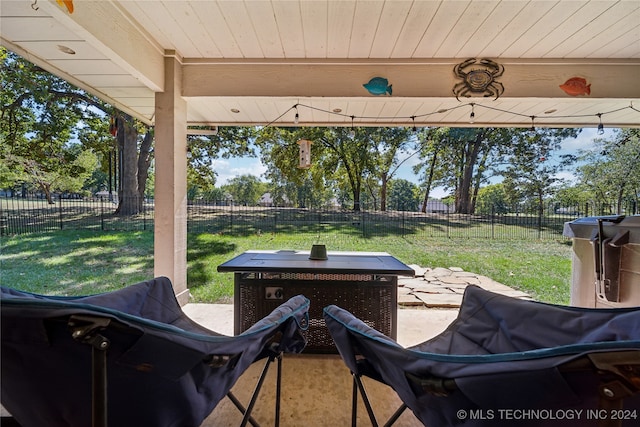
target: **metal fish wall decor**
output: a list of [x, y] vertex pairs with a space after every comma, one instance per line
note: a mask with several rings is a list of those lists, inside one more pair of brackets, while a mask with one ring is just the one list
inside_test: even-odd
[[387, 78], [378, 77], [374, 77], [367, 83], [362, 85], [372, 94], [375, 95], [383, 95], [387, 93], [392, 96], [392, 85], [389, 84]]
[[587, 80], [583, 78], [579, 77], [574, 77], [569, 79], [563, 84], [559, 86], [564, 92], [571, 96], [590, 95], [590, 90], [591, 84], [587, 84]]
[[65, 5], [67, 9], [70, 14], [73, 13], [74, 9], [73, 0], [56, 0], [59, 5], [61, 6]]

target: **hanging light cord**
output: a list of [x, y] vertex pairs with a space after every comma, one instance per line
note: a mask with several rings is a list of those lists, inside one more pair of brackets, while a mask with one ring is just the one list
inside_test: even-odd
[[[361, 120], [395, 120], [402, 119], [411, 120], [414, 124], [416, 119], [424, 118], [435, 115], [453, 111], [462, 108], [471, 107], [472, 113], [477, 107], [500, 112], [530, 119], [540, 119], [542, 116], [533, 116], [495, 107], [474, 103], [461, 104], [453, 107], [422, 114], [409, 116], [357, 116], [349, 114], [327, 110], [309, 105], [301, 104], [298, 103], [289, 108], [279, 116], [265, 125], [265, 127], [269, 127], [279, 120], [292, 110], [298, 111], [298, 107], [302, 107], [311, 110], [317, 111], [335, 116], [339, 116], [350, 119], [353, 125], [354, 121]], [[549, 119], [556, 119], [579, 118], [592, 117], [601, 120], [603, 116], [628, 109], [638, 112], [640, 112], [632, 103], [628, 106], [595, 114], [561, 115], [545, 115], [544, 118]]]

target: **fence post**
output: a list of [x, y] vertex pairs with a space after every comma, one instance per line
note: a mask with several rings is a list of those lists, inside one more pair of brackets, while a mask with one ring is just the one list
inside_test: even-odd
[[495, 240], [495, 204], [492, 203], [491, 208], [491, 239], [494, 240]]
[[449, 238], [450, 238], [450, 229], [449, 231], [450, 225], [450, 210], [451, 209], [447, 208], [446, 213], [446, 237]]
[[63, 228], [63, 223], [62, 204], [62, 200], [61, 194], [58, 199], [59, 201], [59, 220], [60, 230], [64, 229]]
[[277, 222], [278, 216], [278, 211], [274, 209], [273, 211], [274, 225], [274, 231], [273, 229], [274, 234], [277, 234], [278, 220]]
[[[146, 231], [147, 229], [146, 225], [147, 225], [146, 211], [145, 207], [144, 196], [142, 196], [142, 200], [141, 204], [143, 216], [143, 230]], [[188, 223], [189, 215], [188, 204], [189, 204], [187, 201], [187, 225]], [[136, 196], [139, 197], [141, 196]]]
[[542, 228], [542, 224], [544, 213], [544, 206], [542, 209], [538, 209], [538, 240], [541, 239]]
[[101, 195], [100, 200], [100, 217], [101, 231], [103, 231], [105, 230], [104, 223], [104, 199]]
[[405, 215], [404, 204], [402, 204], [402, 209], [403, 207], [402, 214], [402, 236], [404, 239], [405, 235]]

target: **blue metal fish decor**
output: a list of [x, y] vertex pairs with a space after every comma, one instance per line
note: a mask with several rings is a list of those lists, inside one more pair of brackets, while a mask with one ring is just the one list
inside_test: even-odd
[[389, 85], [387, 78], [378, 77], [374, 77], [367, 83], [362, 86], [367, 89], [372, 95], [383, 95], [387, 93], [392, 96], [392, 85]]

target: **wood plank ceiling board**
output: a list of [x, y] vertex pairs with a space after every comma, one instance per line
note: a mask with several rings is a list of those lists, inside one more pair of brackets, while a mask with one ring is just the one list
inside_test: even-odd
[[[576, 46], [580, 44], [580, 40], [576, 40], [571, 38], [577, 33], [588, 23], [606, 10], [608, 2], [592, 2], [592, 8], [581, 7], [574, 11], [563, 20], [562, 25], [554, 25], [549, 33], [533, 47], [527, 51], [527, 57], [546, 58], [571, 57], [569, 54], [559, 54], [558, 47], [565, 47], [561, 52], [570, 52]], [[584, 6], [585, 2], [576, 2]], [[569, 12], [569, 8], [562, 11]], [[564, 17], [564, 13], [560, 14]]]
[[505, 42], [505, 40], [500, 40], [504, 30], [523, 8], [524, 3], [512, 1], [498, 3], [480, 24], [471, 36], [457, 52], [455, 56], [460, 58], [471, 57], [495, 57], [499, 56], [502, 50], [500, 44]]
[[572, 22], [577, 22], [582, 19], [580, 28], [576, 27], [573, 32], [554, 48], [544, 55], [550, 57], [580, 58], [589, 56], [592, 42], [602, 45], [603, 41], [607, 41], [616, 38], [620, 31], [599, 30], [603, 28], [610, 28], [614, 29], [617, 27], [624, 28], [625, 22], [621, 22], [620, 17], [623, 16], [623, 21], [628, 19], [627, 24], [636, 25], [640, 22], [640, 15], [637, 13], [639, 2], [632, 1], [619, 3], [617, 8], [614, 4], [607, 8], [603, 8], [599, 15], [591, 11], [583, 13], [578, 12], [576, 17], [572, 18]]
[[153, 39], [157, 41], [163, 50], [175, 50], [181, 52], [181, 55], [186, 56], [190, 54], [194, 54], [197, 50], [181, 26], [180, 27], [165, 3], [158, 1], [151, 1], [149, 2], [128, 2], [122, 4], [128, 13], [150, 33]]
[[353, 26], [349, 42], [349, 58], [372, 58], [372, 47], [378, 28], [379, 20], [384, 6], [384, 2], [363, 2], [357, 4], [354, 13]]
[[383, 117], [382, 110], [384, 108], [384, 104], [382, 102], [378, 102], [375, 98], [367, 102], [362, 114], [364, 120], [370, 120], [376, 122], [382, 115]]
[[154, 98], [154, 93], [145, 86], [140, 86], [138, 87], [125, 87], [109, 88], [110, 95], [116, 98], [121, 98], [130, 96], [135, 97]]
[[[45, 41], [31, 41], [21, 42], [21, 45], [32, 54], [50, 61], [63, 60], [84, 60], [86, 64], [90, 64], [91, 60], [99, 60], [97, 61], [109, 60], [106, 56], [94, 48], [84, 40], [49, 40]], [[76, 54], [70, 55], [62, 51], [58, 46], [64, 46], [73, 50]]]
[[209, 56], [205, 56], [205, 58], [217, 59], [224, 58], [238, 58], [242, 57], [237, 41], [222, 11], [219, 7], [217, 2], [200, 1], [192, 3], [193, 9], [198, 16], [201, 16], [206, 23], [205, 27], [208, 37], [201, 43], [212, 45], [208, 48], [215, 51]]
[[[160, 27], [163, 23], [154, 21], [146, 13], [147, 8], [151, 10], [155, 8], [159, 7], [158, 2], [138, 2], [130, 1], [128, 2], [119, 3], [118, 7], [122, 14], [132, 21], [137, 22], [150, 39], [153, 39], [159, 48], [176, 50], [176, 46], [173, 45], [168, 33], [163, 32]], [[154, 3], [155, 3], [155, 7], [149, 7]], [[144, 8], [143, 6], [148, 6]]]
[[[2, 30], [2, 34], [15, 42], [44, 41], [76, 41], [83, 40], [70, 30], [59, 25], [57, 21], [52, 17], [42, 13], [37, 16], [29, 16], [18, 19], [0, 19], [0, 23]], [[34, 33], [33, 28], [38, 28], [40, 31]]]
[[303, 36], [305, 53], [304, 58], [327, 58], [327, 42], [328, 38], [327, 29], [327, 20], [328, 18], [327, 3], [323, 2], [300, 2], [300, 11], [301, 25]]
[[[441, 50], [441, 47], [451, 35], [451, 29], [458, 20], [461, 15], [466, 9], [469, 2], [458, 1], [452, 2], [443, 2], [439, 3], [439, 7], [435, 12], [433, 19], [429, 21], [429, 24], [423, 37], [416, 49], [413, 56], [415, 58], [431, 58], [435, 57], [437, 52]], [[453, 52], [447, 52], [446, 57], [454, 57]]]
[[328, 3], [327, 18], [327, 58], [337, 58], [344, 59], [349, 57], [350, 39], [356, 4], [355, 2], [349, 1], [336, 1]]
[[[300, 116], [300, 120], [305, 123], [311, 123], [315, 122], [324, 123], [329, 123], [332, 119], [332, 115], [329, 111], [329, 102], [325, 99], [309, 98], [311, 99], [301, 99], [303, 107], [298, 108], [298, 112]], [[295, 108], [291, 113], [295, 115]]]
[[[510, 57], [510, 55], [505, 53], [512, 45], [517, 45], [522, 42], [523, 35], [531, 28], [558, 2], [555, 1], [537, 1], [533, 2], [508, 2], [511, 4], [520, 6], [521, 8], [515, 16], [504, 25], [499, 33], [488, 46], [476, 53], [469, 56], [473, 57]], [[501, 20], [502, 18], [496, 18]]]
[[[569, 2], [555, 2], [552, 8], [546, 9], [544, 15], [537, 18], [531, 26], [508, 48], [502, 52], [501, 56], [508, 58], [536, 58], [534, 51], [536, 49], [547, 51], [549, 47], [541, 48], [537, 45], [543, 40], [554, 40], [549, 35], [553, 30], [559, 26], [563, 26], [575, 11], [578, 10], [583, 2], [577, 1]], [[537, 16], [534, 11], [532, 16]]]
[[288, 58], [306, 58], [305, 45], [305, 35], [303, 31], [300, 6], [298, 2], [282, 2], [278, 1], [272, 3], [274, 13], [277, 26], [280, 33], [280, 39], [283, 51], [283, 57]]
[[231, 31], [237, 44], [240, 54], [235, 57], [250, 58], [264, 58], [265, 56], [262, 50], [252, 22], [244, 2], [222, 1], [218, 3], [222, 13], [225, 17], [226, 22], [228, 27]]
[[620, 44], [619, 40], [630, 39], [638, 40], [640, 37], [640, 9], [638, 9], [627, 15], [616, 24], [611, 26], [606, 32], [607, 37], [600, 37], [602, 33], [588, 41], [574, 50], [572, 54], [577, 57], [592, 58], [600, 58], [604, 57], [615, 58], [640, 58], [640, 42], [633, 42], [619, 49], [611, 49], [612, 46], [617, 46]]
[[[369, 57], [376, 58], [392, 58], [400, 34], [402, 30], [411, 6], [410, 2], [399, 1], [401, 2], [385, 2], [380, 13], [380, 18], [377, 24], [373, 41], [372, 42]], [[375, 22], [368, 23], [373, 26]]]
[[471, 2], [466, 9], [458, 18], [454, 25], [450, 28], [450, 33], [445, 41], [439, 47], [435, 54], [438, 57], [443, 57], [448, 54], [452, 57], [458, 58], [462, 58], [475, 55], [464, 55], [462, 52], [466, 45], [473, 42], [473, 39], [481, 25], [489, 17], [498, 4], [494, 2], [481, 2]]
[[103, 74], [99, 75], [91, 74], [78, 74], [75, 76], [88, 84], [99, 89], [104, 90], [108, 88], [128, 88], [145, 87], [139, 81], [129, 74]]
[[243, 117], [243, 121], [247, 122], [260, 123], [265, 123], [269, 121], [258, 107], [257, 102], [247, 102], [249, 103], [244, 103], [240, 113]]
[[253, 28], [256, 34], [256, 37], [261, 49], [262, 57], [267, 58], [282, 58], [284, 55], [282, 43], [280, 37], [279, 28], [273, 10], [271, 2], [256, 2], [246, 9], [249, 19], [252, 23]]
[[186, 38], [179, 45], [180, 56], [192, 58], [213, 58], [220, 57], [220, 51], [215, 40], [210, 36], [209, 29], [211, 25], [210, 19], [212, 15], [209, 13], [203, 13], [197, 8], [198, 2], [187, 3], [179, 10], [175, 10], [174, 4], [169, 3], [166, 7], [169, 9], [174, 19], [179, 27], [184, 29]]
[[101, 75], [105, 74], [114, 75], [118, 75], [130, 77], [130, 75], [118, 65], [107, 59], [93, 59], [89, 61], [82, 59], [67, 59], [71, 56], [66, 55], [66, 58], [58, 59], [53, 59], [49, 58], [50, 63], [60, 68], [63, 67], [73, 74], [78, 76], [87, 75]]
[[[405, 20], [394, 47], [391, 57], [396, 58], [412, 58], [416, 56], [415, 51], [425, 38], [425, 33], [427, 29], [431, 27], [431, 22], [439, 6], [439, 2], [431, 1], [425, 1], [421, 2], [413, 2], [408, 15]], [[431, 40], [425, 40], [425, 43], [431, 43]]]
[[407, 107], [407, 104], [411, 101], [403, 100], [394, 100], [396, 99], [388, 101], [381, 101], [380, 104], [381, 106], [379, 114], [382, 117], [387, 117], [392, 118], [397, 117], [404, 121], [407, 121], [406, 117], [412, 116], [414, 114], [405, 114], [403, 110]]

